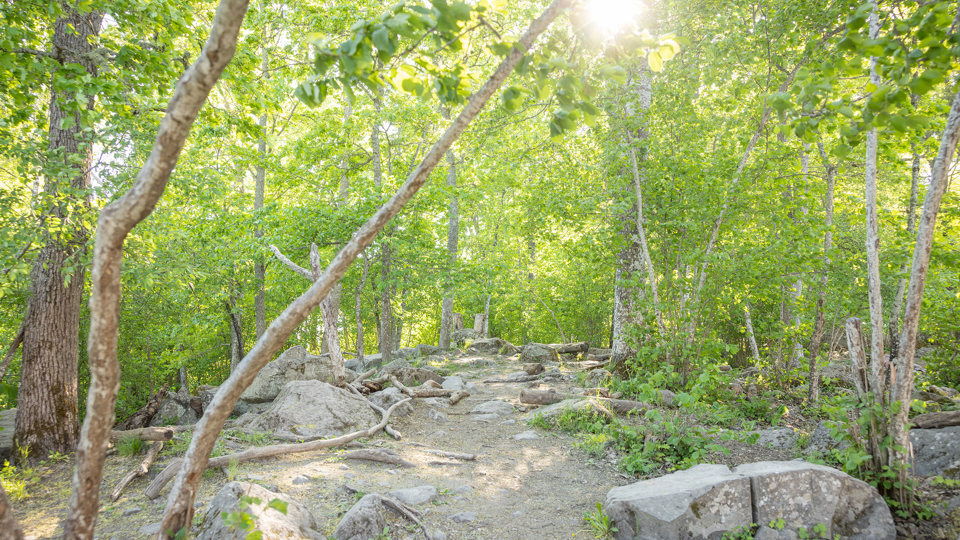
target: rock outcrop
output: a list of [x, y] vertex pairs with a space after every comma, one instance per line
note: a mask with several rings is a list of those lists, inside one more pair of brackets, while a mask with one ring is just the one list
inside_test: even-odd
[[834, 469], [801, 461], [746, 463], [732, 470], [722, 465], [700, 465], [687, 470], [613, 489], [608, 493], [605, 510], [618, 530], [616, 539], [696, 539], [719, 538], [726, 532], [749, 529], [754, 523], [759, 526], [755, 539], [796, 539], [804, 532], [811, 534], [818, 529], [829, 538], [870, 539], [895, 539], [896, 531], [889, 509], [877, 491], [867, 484]]
[[[333, 382], [333, 364], [329, 356], [319, 356], [311, 355], [302, 346], [296, 346], [289, 349], [261, 369], [254, 380], [241, 396], [242, 400], [253, 403], [269, 402], [276, 398], [285, 384], [292, 381], [313, 380], [328, 382]], [[357, 375], [351, 370], [346, 372], [348, 382]]]
[[559, 356], [556, 350], [546, 345], [537, 343], [527, 343], [522, 348], [520, 352], [520, 362], [532, 363], [559, 362]]
[[[309, 510], [297, 501], [282, 493], [276, 493], [256, 484], [234, 481], [223, 487], [208, 505], [200, 530], [197, 536], [198, 540], [246, 539], [249, 531], [229, 526], [222, 516], [243, 512], [253, 519], [255, 530], [262, 532], [262, 538], [279, 539], [321, 539], [326, 538], [315, 530], [316, 522]], [[286, 514], [269, 505], [275, 500], [279, 500], [286, 504]], [[241, 509], [241, 498], [245, 504]]]
[[366, 400], [345, 390], [317, 380], [288, 382], [269, 408], [247, 425], [249, 429], [275, 432], [282, 434], [305, 438], [333, 437], [372, 427], [378, 423], [379, 418]]

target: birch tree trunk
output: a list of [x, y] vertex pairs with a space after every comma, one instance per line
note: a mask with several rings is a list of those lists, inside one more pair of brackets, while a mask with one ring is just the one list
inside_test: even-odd
[[[866, 240], [867, 271], [870, 320], [870, 358], [872, 386], [881, 396], [885, 394], [881, 389], [886, 388], [890, 372], [888, 363], [884, 356], [884, 331], [882, 307], [879, 253], [879, 227], [877, 207], [877, 158], [878, 136], [876, 127], [868, 131], [866, 139], [865, 174]], [[879, 25], [876, 2], [869, 20], [871, 38], [875, 39], [879, 31]], [[870, 57], [870, 81], [878, 87], [882, 84], [876, 69], [876, 58]]]
[[[351, 239], [332, 260], [323, 274], [306, 292], [296, 299], [276, 317], [233, 374], [221, 385], [197, 426], [170, 494], [160, 529], [160, 537], [171, 537], [191, 524], [194, 509], [193, 500], [211, 451], [224, 423], [241, 394], [253, 381], [257, 373], [273, 356], [296, 328], [322, 300], [345, 273], [351, 264], [428, 180], [429, 175], [446, 152], [502, 84], [537, 38], [563, 10], [570, 6], [573, 0], [555, 0], [527, 29], [487, 81], [473, 96], [397, 192], [370, 218], [356, 231]], [[220, 11], [236, 15], [237, 23], [241, 20], [244, 11], [224, 8]]]
[[364, 252], [361, 256], [363, 259], [363, 265], [361, 277], [355, 293], [355, 314], [357, 331], [356, 348], [356, 356], [360, 366], [363, 367], [364, 355], [364, 331], [362, 317], [362, 294], [367, 278], [369, 267], [369, 260]]
[[114, 409], [119, 388], [119, 370], [117, 351], [123, 241], [131, 229], [151, 213], [164, 190], [190, 129], [209, 93], [235, 52], [238, 32], [248, 7], [248, 0], [221, 0], [206, 43], [196, 62], [189, 67], [177, 83], [150, 153], [129, 191], [101, 211], [98, 223], [91, 274], [90, 319], [88, 350], [91, 378], [85, 417], [77, 450], [77, 464], [73, 474], [69, 511], [64, 527], [64, 538], [92, 538], [99, 506], [99, 491], [105, 454], [115, 416]]
[[953, 96], [952, 106], [942, 137], [937, 156], [931, 172], [931, 176], [918, 226], [917, 236], [904, 312], [903, 325], [899, 338], [899, 354], [895, 363], [896, 374], [892, 400], [902, 403], [891, 422], [890, 433], [894, 441], [894, 458], [901, 471], [901, 486], [905, 486], [905, 477], [912, 452], [908, 429], [909, 406], [914, 384], [914, 359], [922, 299], [930, 258], [937, 215], [948, 183], [951, 164], [960, 138], [960, 91]]
[[[51, 74], [48, 122], [48, 149], [50, 153], [41, 200], [48, 219], [63, 230], [44, 230], [44, 244], [30, 272], [29, 302], [24, 321], [23, 348], [14, 443], [17, 448], [29, 449], [31, 454], [44, 457], [53, 452], [70, 453], [77, 447], [79, 426], [77, 365], [79, 356], [80, 314], [85, 275], [83, 260], [88, 233], [78, 216], [68, 215], [63, 209], [74, 204], [79, 208], [87, 208], [89, 204], [86, 193], [89, 188], [93, 157], [93, 142], [83, 129], [92, 127], [81, 118], [82, 112], [94, 108], [94, 97], [63, 89], [64, 84], [55, 84], [60, 70], [80, 65], [87, 76], [96, 77], [98, 68], [91, 41], [99, 34], [103, 13], [80, 13], [70, 4], [63, 4], [64, 14], [55, 22], [51, 53], [60, 61], [60, 67]], [[79, 74], [74, 82], [83, 89]]]
[[745, 323], [748, 341], [754, 360], [756, 366], [759, 366], [760, 362], [760, 356], [755, 336], [749, 304], [744, 305]]

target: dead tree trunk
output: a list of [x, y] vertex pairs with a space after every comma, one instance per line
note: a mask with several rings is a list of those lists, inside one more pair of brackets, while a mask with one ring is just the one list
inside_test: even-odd
[[825, 305], [827, 292], [830, 263], [829, 253], [832, 248], [832, 229], [835, 179], [838, 170], [838, 166], [829, 162], [822, 143], [818, 143], [818, 149], [826, 171], [826, 190], [823, 201], [824, 209], [824, 222], [825, 228], [823, 246], [823, 265], [820, 278], [818, 296], [815, 311], [813, 333], [809, 350], [810, 357], [808, 364], [808, 402], [812, 404], [818, 400], [819, 394], [819, 375], [817, 363], [822, 339], [825, 320]]

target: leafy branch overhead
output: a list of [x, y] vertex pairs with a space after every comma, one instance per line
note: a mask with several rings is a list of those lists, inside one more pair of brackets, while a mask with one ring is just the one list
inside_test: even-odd
[[[456, 53], [462, 50], [468, 34], [482, 28], [488, 28], [493, 37], [486, 49], [495, 56], [503, 58], [514, 48], [516, 39], [500, 35], [486, 18], [497, 13], [485, 0], [472, 5], [462, 2], [448, 3], [444, 0], [432, 0], [429, 7], [403, 2], [396, 4], [377, 17], [359, 21], [351, 27], [352, 36], [335, 47], [327, 36], [313, 35], [313, 75], [296, 88], [295, 95], [308, 106], [317, 107], [334, 91], [341, 90], [348, 102], [354, 102], [356, 89], [365, 87], [375, 95], [388, 86], [426, 100], [434, 96], [445, 106], [463, 104], [479, 82], [460, 62], [445, 65], [440, 59], [443, 52]], [[594, 103], [603, 84], [626, 82], [628, 66], [638, 58], [645, 58], [651, 71], [660, 72], [665, 62], [680, 54], [680, 40], [671, 34], [655, 37], [645, 30], [619, 36], [616, 41], [599, 45], [591, 44], [574, 18], [574, 39], [550, 38], [540, 48], [527, 54], [515, 70], [524, 83], [506, 87], [500, 95], [505, 111], [515, 112], [528, 100], [556, 102], [556, 108], [549, 122], [551, 135], [555, 138], [577, 127], [579, 121], [593, 127], [601, 109]]]

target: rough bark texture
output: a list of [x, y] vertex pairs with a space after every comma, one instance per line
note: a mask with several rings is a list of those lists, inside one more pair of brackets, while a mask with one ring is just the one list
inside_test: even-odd
[[99, 489], [107, 443], [115, 415], [114, 409], [119, 388], [119, 366], [117, 360], [117, 348], [121, 279], [122, 243], [131, 229], [150, 214], [163, 192], [194, 120], [215, 83], [235, 52], [237, 36], [248, 6], [248, 0], [222, 0], [214, 20], [209, 38], [199, 58], [183, 75], [177, 84], [153, 145], [151, 152], [129, 191], [102, 210], [99, 218], [91, 273], [90, 326], [88, 349], [91, 377], [85, 418], [77, 451], [77, 466], [74, 473], [68, 516], [64, 526], [64, 538], [92, 538], [99, 504]]
[[[270, 325], [233, 374], [221, 385], [197, 426], [169, 499], [161, 527], [161, 535], [166, 535], [166, 531], [175, 532], [190, 525], [194, 509], [193, 502], [199, 481], [217, 437], [240, 395], [251, 384], [257, 373], [280, 348], [295, 329], [323, 299], [346, 272], [350, 265], [427, 181], [430, 173], [453, 143], [501, 85], [536, 39], [573, 0], [556, 0], [530, 26], [488, 80], [472, 97], [465, 107], [423, 159], [401, 188], [370, 218], [356, 231], [348, 244], [337, 254], [321, 277], [303, 294], [288, 305]], [[242, 19], [242, 10], [237, 19]]]
[[4, 356], [2, 363], [0, 363], [0, 381], [2, 381], [16, 352], [22, 343], [25, 330], [25, 324], [22, 323], [17, 333], [8, 348]]
[[12, 540], [24, 540], [24, 534], [10, 504], [2, 485], [0, 485], [0, 537], [4, 538], [8, 538]]
[[[93, 162], [92, 141], [82, 133], [86, 126], [80, 111], [92, 108], [94, 98], [79, 96], [51, 84], [48, 126], [50, 162], [42, 198], [50, 217], [66, 230], [59, 232], [47, 232], [45, 242], [31, 271], [29, 306], [24, 320], [23, 351], [14, 442], [16, 447], [29, 449], [32, 455], [45, 456], [52, 452], [69, 453], [77, 447], [79, 431], [77, 382], [80, 312], [85, 275], [82, 260], [88, 233], [75, 216], [66, 215], [67, 200], [87, 206], [86, 196], [69, 195], [70, 190], [88, 190]], [[92, 38], [99, 34], [103, 13], [80, 13], [65, 3], [64, 13], [55, 23], [51, 52], [61, 65], [81, 65], [86, 73], [95, 78], [98, 70]]]
[[[899, 322], [907, 283], [906, 275], [907, 265], [905, 261], [900, 267], [900, 273], [905, 276], [899, 280], [889, 317], [888, 326], [890, 345], [890, 353], [891, 361], [895, 361], [898, 355]], [[916, 230], [916, 212], [918, 201], [918, 195], [920, 171], [920, 154], [915, 150], [913, 154], [911, 177], [911, 191], [907, 213], [907, 232], [910, 237], [914, 237]]]
[[364, 331], [362, 317], [362, 294], [367, 278], [369, 267], [369, 259], [362, 253], [363, 263], [362, 274], [355, 293], [355, 316], [357, 329], [356, 348], [356, 358], [362, 367], [364, 358]]
[[[881, 291], [879, 251], [879, 223], [877, 207], [877, 158], [878, 136], [877, 129], [873, 128], [868, 131], [866, 138], [865, 179], [866, 239], [867, 276], [870, 319], [870, 344], [871, 386], [878, 397], [884, 395], [890, 373], [889, 365], [884, 354], [884, 332]], [[870, 18], [870, 37], [876, 38], [879, 28], [876, 4]], [[878, 87], [882, 84], [875, 67], [876, 60], [871, 57], [870, 64], [870, 82]]]
[[749, 305], [745, 305], [744, 309], [746, 333], [751, 350], [755, 365], [759, 367], [760, 363], [760, 357], [752, 321]]

